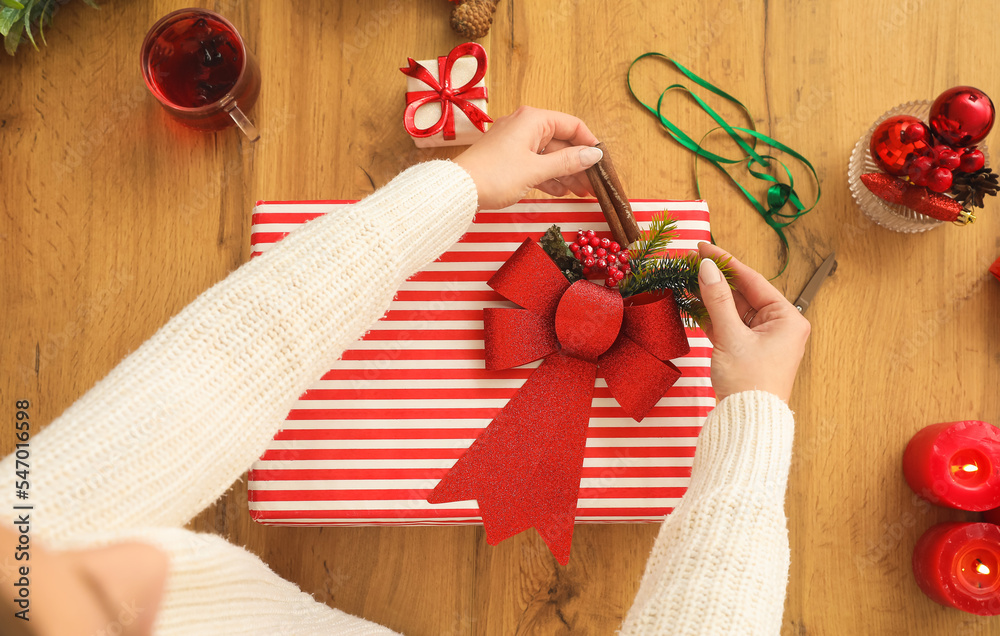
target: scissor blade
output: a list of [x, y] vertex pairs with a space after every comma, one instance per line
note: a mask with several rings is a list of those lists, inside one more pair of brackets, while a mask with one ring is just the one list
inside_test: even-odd
[[835, 252], [829, 255], [819, 267], [795, 302], [796, 307], [802, 314], [806, 311], [820, 288], [836, 266]]

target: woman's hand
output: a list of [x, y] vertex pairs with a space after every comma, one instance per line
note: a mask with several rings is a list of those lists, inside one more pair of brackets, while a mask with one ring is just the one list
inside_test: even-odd
[[704, 330], [715, 346], [712, 358], [712, 381], [718, 400], [738, 392], [757, 389], [769, 392], [788, 402], [796, 374], [810, 331], [810, 324], [791, 303], [760, 274], [733, 258], [728, 263], [733, 268], [735, 290], [731, 289], [712, 259], [731, 257], [719, 247], [704, 242], [699, 244], [701, 260], [699, 283], [702, 299], [709, 313], [710, 323]]
[[477, 188], [480, 208], [497, 209], [516, 203], [534, 187], [554, 196], [562, 196], [571, 192], [581, 197], [592, 193], [592, 189], [583, 171], [601, 159], [603, 153], [594, 146], [598, 141], [580, 119], [563, 113], [522, 106], [513, 113], [496, 121], [485, 135], [453, 161], [471, 174]]

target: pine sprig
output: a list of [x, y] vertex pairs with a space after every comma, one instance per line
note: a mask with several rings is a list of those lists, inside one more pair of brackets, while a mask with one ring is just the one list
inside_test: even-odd
[[[698, 279], [700, 259], [697, 255], [690, 254], [680, 257], [672, 258], [668, 257], [648, 259], [640, 266], [639, 274], [627, 276], [620, 286], [623, 298], [641, 293], [672, 292], [679, 309], [685, 317], [700, 324], [709, 317], [700, 297], [700, 291]], [[728, 259], [715, 261], [723, 275], [729, 280], [732, 276], [732, 270]]]
[[672, 218], [666, 209], [652, 218], [649, 229], [629, 247], [630, 257], [630, 263], [642, 262], [662, 252], [671, 242], [677, 238], [676, 219]]
[[[698, 278], [701, 258], [696, 254], [673, 257], [663, 254], [670, 242], [677, 237], [676, 222], [666, 210], [654, 217], [649, 228], [630, 250], [630, 274], [618, 285], [623, 297], [627, 297], [642, 293], [671, 292], [683, 316], [690, 321], [701, 323], [709, 317], [701, 300]], [[732, 277], [732, 270], [727, 259], [714, 261], [728, 281]]]
[[697, 291], [698, 279], [698, 259], [692, 255], [687, 255], [682, 257], [672, 258], [650, 258], [640, 261], [630, 261], [632, 269], [630, 275], [626, 277], [620, 285], [620, 290], [625, 297], [647, 292], [669, 290], [676, 292]]

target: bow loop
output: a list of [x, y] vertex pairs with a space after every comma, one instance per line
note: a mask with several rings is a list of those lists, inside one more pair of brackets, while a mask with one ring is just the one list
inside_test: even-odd
[[523, 365], [545, 357], [559, 349], [559, 343], [554, 332], [550, 327], [550, 320], [528, 310], [515, 308], [484, 308], [484, 344], [485, 366], [486, 370], [503, 370]]
[[548, 317], [553, 317], [563, 295], [570, 285], [564, 275], [539, 245], [530, 239], [526, 239], [514, 253], [487, 282], [487, 285], [507, 299], [537, 314]]
[[[641, 304], [632, 304], [624, 309], [622, 332], [652, 355], [664, 361], [684, 356], [690, 352], [690, 346], [677, 305], [672, 293], [666, 293], [653, 302]], [[634, 296], [631, 300], [636, 301]]]
[[[445, 140], [455, 139], [454, 106], [458, 107], [475, 127], [484, 132], [486, 124], [493, 121], [485, 112], [469, 100], [476, 99], [488, 99], [485, 87], [475, 86], [484, 78], [487, 68], [487, 56], [482, 46], [476, 43], [469, 42], [457, 46], [446, 56], [438, 57], [438, 79], [428, 69], [412, 58], [408, 58], [408, 67], [399, 68], [401, 72], [427, 85], [430, 90], [407, 92], [407, 105], [404, 114], [404, 126], [411, 136], [421, 138], [431, 137], [441, 131]], [[457, 59], [471, 55], [476, 61], [476, 70], [468, 81], [457, 87], [452, 86], [452, 72]], [[426, 128], [418, 128], [415, 123], [416, 112], [420, 107], [435, 102], [441, 102], [441, 115], [435, 123]]]

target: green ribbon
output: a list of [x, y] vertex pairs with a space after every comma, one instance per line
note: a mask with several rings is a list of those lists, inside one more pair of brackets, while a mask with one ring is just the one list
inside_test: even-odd
[[[631, 63], [626, 78], [629, 92], [636, 101], [654, 115], [674, 140], [695, 154], [695, 178], [698, 195], [701, 199], [701, 188], [698, 176], [698, 161], [702, 157], [728, 176], [780, 239], [785, 251], [784, 262], [775, 279], [784, 272], [789, 262], [791, 252], [783, 229], [816, 207], [820, 198], [820, 183], [814, 167], [806, 158], [786, 145], [754, 129], [754, 120], [749, 111], [740, 101], [691, 72], [675, 60], [660, 53], [650, 52], [640, 56]], [[631, 73], [637, 62], [648, 57], [658, 57], [670, 63], [688, 79], [705, 89], [733, 103], [745, 112], [750, 122], [750, 129], [730, 125], [694, 92], [682, 84], [672, 84], [661, 92], [654, 108], [639, 99], [631, 85]], [[672, 90], [684, 90], [719, 126], [707, 132], [698, 143], [662, 115], [662, 105], [666, 93]], [[784, 163], [771, 155], [757, 153], [757, 140], [798, 160], [808, 168], [816, 183], [816, 199], [807, 208], [795, 191], [792, 173]], [[703, 149], [702, 144], [709, 135], [720, 129], [724, 130], [747, 156], [736, 159], [724, 157]], [[722, 166], [745, 163], [750, 176], [771, 183], [766, 194], [766, 205], [760, 201]], [[787, 184], [767, 172], [771, 166], [771, 160], [779, 164], [787, 177]], [[750, 136], [752, 142], [748, 143], [737, 132]], [[787, 213], [782, 211], [787, 204], [793, 209]]]

